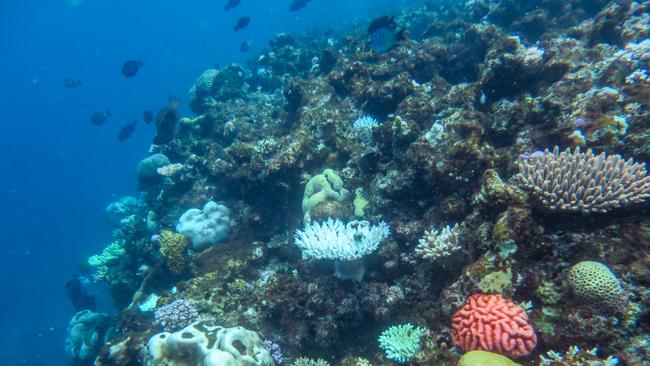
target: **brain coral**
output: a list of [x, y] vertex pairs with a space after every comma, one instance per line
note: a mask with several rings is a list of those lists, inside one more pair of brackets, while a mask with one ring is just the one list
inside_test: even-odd
[[452, 316], [452, 339], [455, 345], [466, 351], [479, 350], [494, 352], [512, 357], [524, 356], [530, 354], [537, 344], [537, 337], [532, 327], [528, 322], [528, 317], [525, 311], [513, 302], [498, 295], [475, 294], [469, 297], [465, 305]]
[[574, 293], [578, 299], [608, 312], [612, 312], [625, 313], [628, 306], [628, 298], [617, 277], [608, 267], [601, 263], [592, 261], [582, 261], [573, 266], [568, 273], [568, 282]]

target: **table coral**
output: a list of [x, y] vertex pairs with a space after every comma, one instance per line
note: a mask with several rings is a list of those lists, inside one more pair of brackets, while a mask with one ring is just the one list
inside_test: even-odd
[[466, 351], [481, 350], [498, 353], [512, 357], [517, 357], [529, 355], [537, 344], [537, 337], [532, 327], [528, 322], [528, 316], [523, 309], [511, 301], [498, 295], [475, 294], [469, 297], [465, 305], [452, 316], [452, 338], [455, 345]]

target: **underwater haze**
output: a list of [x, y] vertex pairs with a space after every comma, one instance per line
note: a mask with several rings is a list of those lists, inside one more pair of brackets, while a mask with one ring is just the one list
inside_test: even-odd
[[448, 366], [650, 366], [650, 140], [650, 1], [562, 0], [215, 0], [211, 1], [43, 0], [0, 3], [2, 46], [0, 52], [0, 127], [0, 283], [1, 365], [106, 366], [369, 366], [425, 365]]

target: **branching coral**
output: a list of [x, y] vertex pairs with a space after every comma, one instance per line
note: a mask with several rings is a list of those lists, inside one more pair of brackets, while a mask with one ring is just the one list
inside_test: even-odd
[[448, 226], [440, 230], [433, 229], [430, 231], [426, 231], [424, 237], [419, 240], [419, 245], [415, 248], [416, 253], [420, 255], [424, 258], [436, 259], [449, 256], [460, 249], [461, 247], [459, 243], [459, 226], [457, 224], [452, 227]]
[[391, 327], [384, 331], [379, 338], [380, 347], [385, 351], [388, 358], [403, 363], [408, 363], [419, 350], [420, 348], [420, 339], [426, 332], [425, 328], [416, 327], [409, 323]]
[[520, 157], [518, 161], [519, 167], [518, 179], [523, 186], [548, 209], [571, 211], [586, 213], [598, 212], [605, 213], [615, 208], [643, 202], [650, 196], [650, 178], [647, 174], [645, 164], [636, 163], [631, 159], [625, 160], [619, 155], [607, 155], [603, 153], [596, 155], [589, 149], [585, 154], [577, 148], [572, 151], [568, 149], [562, 152], [556, 147], [551, 151], [547, 150], [529, 155]]

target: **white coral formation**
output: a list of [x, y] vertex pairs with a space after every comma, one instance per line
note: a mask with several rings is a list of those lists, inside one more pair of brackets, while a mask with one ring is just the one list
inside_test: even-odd
[[303, 257], [307, 258], [322, 259], [347, 260], [356, 260], [376, 250], [384, 239], [389, 235], [390, 231], [388, 226], [385, 222], [381, 222], [377, 225], [373, 226], [367, 221], [353, 221], [345, 225], [339, 220], [332, 220], [331, 218], [322, 223], [315, 222], [310, 225], [306, 226], [304, 230], [297, 230], [295, 236], [295, 243], [302, 251]]
[[453, 227], [447, 226], [440, 230], [433, 229], [429, 231], [426, 231], [424, 237], [419, 240], [419, 245], [415, 248], [416, 253], [424, 258], [431, 259], [436, 259], [448, 256], [461, 249], [459, 241], [459, 227], [457, 223]]
[[184, 169], [184, 165], [180, 163], [172, 163], [174, 164], [170, 164], [157, 168], [158, 175], [159, 174], [167, 177], [171, 177], [174, 176], [178, 174]]
[[214, 366], [274, 366], [274, 362], [268, 350], [265, 349], [258, 334], [242, 327], [224, 328], [205, 321], [200, 321], [191, 324], [179, 331], [173, 333], [165, 332], [154, 335], [148, 342], [144, 357], [144, 366], [172, 366], [191, 365]]
[[577, 148], [573, 151], [569, 149], [561, 152], [556, 146], [552, 151], [547, 150], [543, 153], [521, 156], [518, 161], [519, 169], [518, 180], [526, 189], [548, 209], [588, 213], [598, 212], [604, 213], [616, 208], [644, 202], [650, 195], [650, 178], [647, 174], [645, 164], [635, 162], [631, 159], [626, 161], [619, 155], [607, 155], [603, 153], [596, 155], [590, 150], [584, 153]]
[[179, 222], [176, 227], [177, 232], [191, 239], [193, 249], [198, 250], [204, 249], [208, 245], [217, 243], [227, 238], [230, 231], [230, 213], [229, 209], [212, 201], [208, 201], [205, 205], [202, 210], [194, 208], [188, 210], [180, 217]]

